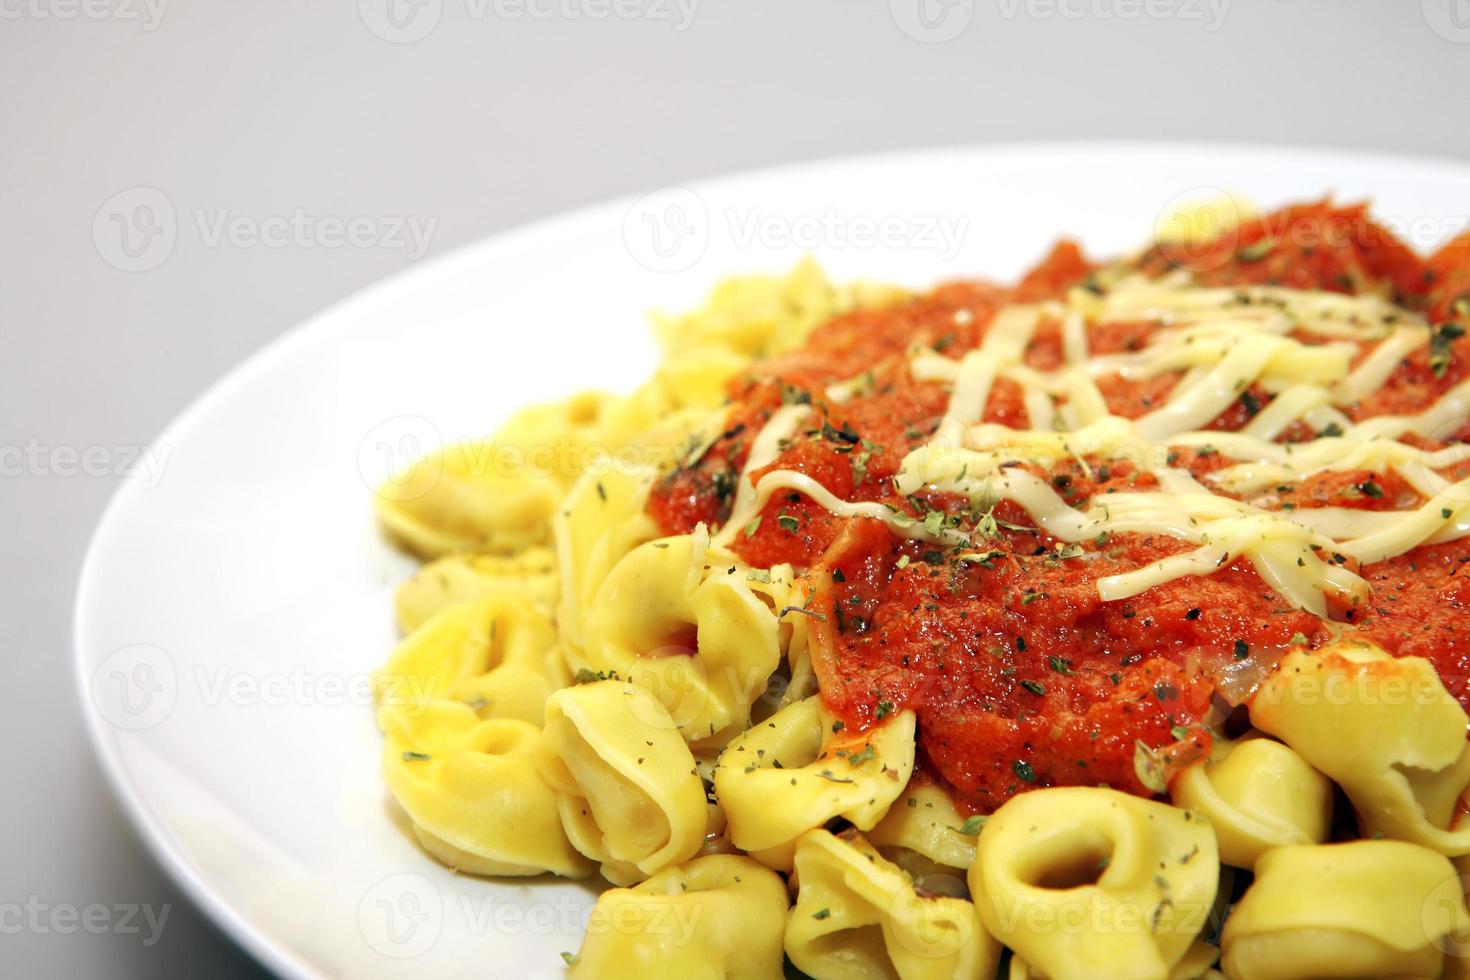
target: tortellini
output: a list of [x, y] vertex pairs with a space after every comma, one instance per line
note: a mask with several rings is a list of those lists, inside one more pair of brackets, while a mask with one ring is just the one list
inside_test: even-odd
[[747, 858], [733, 855], [710, 855], [667, 870], [631, 888], [615, 888], [603, 893], [595, 906], [580, 952], [571, 960], [570, 980], [771, 980], [782, 975], [783, 941], [788, 905], [785, 885], [775, 873]]
[[895, 976], [903, 980], [976, 980], [993, 975], [999, 958], [999, 944], [981, 927], [973, 905], [966, 899], [919, 893], [906, 872], [883, 858], [857, 831], [849, 830], [838, 836], [818, 828], [802, 835], [797, 841], [794, 861], [799, 893], [786, 928], [786, 953], [800, 970], [821, 980], [853, 980]]
[[1222, 863], [1247, 869], [1252, 868], [1259, 857], [1270, 848], [1284, 845], [1320, 843], [1326, 839], [1330, 824], [1333, 788], [1331, 782], [1286, 745], [1264, 738], [1252, 738], [1233, 743], [1217, 740], [1217, 756], [1207, 763], [1196, 764], [1181, 772], [1170, 785], [1173, 803], [1206, 816], [1215, 830]]
[[557, 611], [557, 627], [575, 662], [580, 660], [580, 652], [585, 646], [583, 622], [594, 597], [614, 566], [635, 547], [658, 536], [657, 526], [643, 510], [656, 473], [652, 468], [605, 465], [588, 472], [571, 491], [553, 522], [561, 584], [561, 596]]
[[474, 602], [443, 609], [401, 642], [385, 667], [374, 676], [375, 687], [380, 704], [407, 704], [432, 699], [452, 699], [468, 705], [483, 717], [519, 719], [540, 726], [547, 697], [569, 681], [558, 650], [555, 631], [547, 615], [530, 600], [514, 592], [500, 592]]
[[716, 795], [728, 819], [731, 841], [771, 866], [783, 870], [791, 869], [796, 838], [840, 815], [863, 831], [874, 827], [905, 788], [914, 766], [915, 715], [910, 710], [896, 713], [868, 732], [857, 734], [840, 729], [815, 696], [789, 705], [732, 741], [721, 754], [714, 778]]
[[[1223, 974], [1213, 968], [1219, 959], [1219, 949], [1198, 938], [1170, 972], [1166, 980], [1226, 980]], [[1043, 980], [1022, 957], [1012, 955], [1007, 980]]]
[[587, 392], [558, 403], [528, 408], [514, 416], [492, 439], [455, 444], [420, 459], [378, 489], [378, 517], [389, 534], [415, 554], [429, 558], [463, 550], [513, 551], [547, 541], [551, 518], [564, 493], [594, 455], [605, 450], [599, 424], [612, 396]]
[[651, 690], [667, 708], [687, 741], [697, 748], [720, 746], [747, 726], [753, 701], [763, 693], [780, 660], [777, 619], [772, 609], [751, 590], [743, 572], [726, 568], [705, 571], [704, 558], [692, 534], [642, 544], [617, 563], [601, 586], [586, 619], [585, 659], [590, 670], [627, 679]]
[[415, 630], [442, 609], [476, 600], [495, 592], [510, 591], [521, 593], [547, 612], [555, 608], [558, 594], [558, 580], [553, 552], [549, 548], [535, 547], [513, 556], [478, 553], [448, 555], [423, 565], [415, 575], [400, 586], [395, 595], [395, 607], [400, 628], [406, 633]]
[[557, 803], [567, 835], [582, 853], [602, 863], [604, 876], [618, 884], [633, 883], [693, 857], [703, 846], [707, 828], [707, 799], [690, 752], [663, 706], [646, 690], [626, 682], [604, 681], [567, 688], [553, 694], [546, 704], [546, 722], [540, 750], [543, 775], [557, 793]]
[[1366, 643], [1344, 642], [1314, 653], [1295, 651], [1288, 654], [1250, 700], [1250, 721], [1258, 728], [1281, 739], [1312, 765], [1341, 786], [1355, 807], [1365, 836], [1376, 834], [1417, 843], [1452, 856], [1470, 853], [1470, 827], [1458, 826], [1458, 803], [1470, 780], [1470, 749], [1466, 743], [1467, 714], [1445, 689], [1430, 662], [1418, 657], [1393, 658]]
[[921, 781], [916, 777], [907, 787], [882, 820], [867, 833], [868, 840], [882, 850], [899, 849], [914, 852], [942, 867], [967, 870], [974, 861], [979, 820], [970, 821], [959, 813], [950, 794], [930, 780]]
[[1222, 939], [1224, 972], [1232, 980], [1291, 980], [1321, 977], [1439, 977], [1445, 965], [1445, 950], [1470, 928], [1461, 882], [1448, 859], [1426, 848], [1397, 841], [1366, 840], [1330, 845], [1280, 847], [1264, 853], [1256, 867], [1256, 879], [1227, 920]]
[[475, 874], [521, 876], [550, 872], [571, 877], [588, 875], [594, 866], [571, 845], [558, 818], [555, 793], [539, 775], [534, 751], [540, 730], [527, 722], [509, 719], [479, 719], [471, 708], [458, 702], [437, 700], [420, 705], [380, 709], [378, 722], [384, 733], [383, 772], [389, 790], [410, 817], [420, 842], [434, 857], [459, 870]]
[[1209, 916], [1216, 895], [1219, 867], [1215, 835], [1206, 821], [1189, 811], [1103, 788], [1065, 787], [1043, 789], [1014, 796], [990, 816], [981, 832], [968, 880], [974, 903], [986, 928], [1040, 974], [1057, 980], [1103, 976], [1166, 979], [1187, 954]]

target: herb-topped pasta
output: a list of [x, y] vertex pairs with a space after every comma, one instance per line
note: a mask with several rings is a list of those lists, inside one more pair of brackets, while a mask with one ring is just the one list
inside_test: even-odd
[[785, 931], [786, 952], [796, 967], [811, 976], [842, 980], [891, 975], [907, 980], [973, 980], [994, 975], [1000, 946], [981, 926], [973, 905], [962, 898], [920, 893], [910, 877], [883, 857], [852, 828], [837, 836], [817, 828], [798, 838], [794, 860], [799, 892]]
[[451, 699], [467, 705], [481, 717], [515, 718], [541, 726], [546, 698], [569, 681], [557, 644], [555, 631], [545, 611], [524, 596], [508, 591], [442, 610], [403, 640], [374, 680], [381, 704], [415, 703], [426, 699]]
[[737, 569], [707, 567], [709, 541], [694, 534], [645, 543], [621, 559], [604, 581], [585, 620], [585, 658], [592, 671], [626, 677], [654, 692], [668, 709], [685, 738], [697, 748], [719, 747], [745, 729], [755, 698], [763, 692], [780, 659], [776, 613], [752, 591], [744, 573]]
[[711, 854], [670, 869], [630, 888], [615, 888], [604, 893], [594, 908], [581, 951], [568, 959], [572, 977], [638, 980], [650, 977], [749, 980], [781, 976], [783, 935], [788, 905], [785, 887], [776, 874], [745, 857]]
[[1325, 842], [1331, 824], [1332, 782], [1289, 747], [1266, 738], [1251, 738], [1232, 743], [1222, 739], [1217, 742], [1214, 759], [1188, 767], [1175, 778], [1170, 788], [1172, 802], [1208, 819], [1216, 834], [1222, 862], [1237, 867], [1251, 869], [1261, 855], [1276, 847]]
[[538, 729], [523, 721], [508, 719], [480, 720], [472, 709], [458, 702], [434, 701], [417, 707], [383, 707], [378, 720], [384, 732], [383, 769], [388, 788], [410, 817], [419, 840], [431, 854], [455, 869], [474, 874], [520, 876], [551, 872], [578, 878], [590, 873], [593, 865], [571, 846], [558, 815], [556, 796], [539, 774], [535, 758]]
[[925, 293], [831, 284], [815, 265], [720, 285], [700, 311], [659, 319], [660, 366], [629, 395], [586, 394], [521, 412], [489, 438], [458, 443], [418, 461], [384, 487], [377, 509], [389, 537], [427, 562], [395, 598], [403, 638], [376, 679], [385, 779], [429, 856], [470, 875], [599, 874], [604, 890], [569, 970], [576, 977], [1044, 978], [1051, 980], [1470, 975], [1470, 921], [1455, 863], [1470, 867], [1470, 640], [1464, 635], [1470, 528], [1470, 235], [1424, 259], [1355, 207], [1321, 201], [1266, 214], [1180, 214], [1171, 233], [1125, 259], [1096, 262], [1065, 241], [1015, 285], [955, 281]]
[[[735, 844], [775, 868], [790, 869], [798, 836], [840, 817], [863, 831], [872, 828], [886, 813], [907, 782], [914, 763], [914, 714], [902, 711], [863, 735], [847, 735], [844, 725], [824, 710], [816, 696], [788, 706], [743, 734], [723, 750], [712, 780], [729, 822], [730, 838]], [[782, 801], [778, 808], [769, 804], [773, 797]]]
[[981, 834], [969, 879], [976, 906], [987, 929], [1044, 976], [1052, 977], [1115, 976], [1167, 978], [1191, 948], [1206, 923], [1215, 899], [1219, 867], [1216, 839], [1209, 823], [1194, 813], [1102, 788], [1060, 787], [1016, 796], [992, 815]]
[[619, 884], [630, 884], [694, 857], [704, 844], [707, 827], [707, 798], [689, 749], [668, 713], [647, 689], [625, 682], [605, 681], [559, 690], [546, 702], [546, 723], [541, 742], [542, 774], [556, 791], [563, 824], [577, 849], [602, 863], [606, 878]]
[[508, 591], [518, 593], [530, 599], [548, 613], [555, 608], [558, 596], [558, 581], [553, 553], [548, 548], [534, 547], [512, 556], [470, 552], [448, 555], [425, 564], [415, 575], [400, 586], [394, 596], [399, 628], [410, 634], [442, 609], [471, 602], [494, 593]]

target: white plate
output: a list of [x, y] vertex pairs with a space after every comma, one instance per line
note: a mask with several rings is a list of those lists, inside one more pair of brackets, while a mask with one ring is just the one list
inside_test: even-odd
[[188, 409], [159, 439], [150, 463], [119, 491], [99, 526], [84, 568], [76, 613], [76, 660], [87, 717], [105, 769], [148, 844], [182, 885], [233, 937], [278, 973], [293, 977], [557, 976], [560, 951], [576, 949], [593, 892], [577, 883], [497, 883], [449, 874], [415, 847], [378, 779], [379, 741], [368, 702], [367, 679], [395, 642], [389, 597], [413, 566], [376, 535], [369, 488], [390, 468], [442, 441], [485, 433], [517, 406], [589, 386], [630, 389], [654, 363], [644, 311], [689, 306], [718, 278], [751, 270], [784, 270], [807, 244], [837, 278], [868, 276], [917, 285], [967, 275], [1014, 277], [1064, 233], [1101, 255], [1141, 244], [1168, 202], [1229, 187], [1267, 205], [1324, 193], [1373, 197], [1377, 210], [1425, 245], [1462, 228], [1470, 200], [1470, 167], [1437, 161], [1261, 148], [1062, 144], [944, 151], [818, 163], [720, 180], [593, 208], [500, 236], [399, 276], [331, 309], [249, 360]]

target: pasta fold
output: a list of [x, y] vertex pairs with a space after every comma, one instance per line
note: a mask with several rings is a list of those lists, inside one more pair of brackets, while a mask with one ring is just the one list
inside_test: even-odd
[[707, 830], [707, 799], [690, 752], [663, 706], [645, 689], [619, 681], [603, 681], [562, 689], [546, 702], [546, 721], [539, 751], [543, 775], [556, 792], [563, 826], [577, 850], [602, 863], [605, 877], [620, 885], [640, 880], [693, 857], [703, 846]]
[[588, 473], [573, 487], [552, 523], [561, 585], [561, 595], [557, 609], [557, 627], [575, 662], [586, 644], [583, 622], [595, 596], [612, 568], [635, 547], [658, 536], [657, 526], [643, 510], [656, 473], [652, 467], [631, 467], [603, 465]]
[[378, 722], [385, 735], [382, 763], [387, 787], [411, 819], [420, 842], [431, 855], [457, 870], [480, 875], [528, 876], [548, 872], [582, 878], [594, 868], [571, 844], [557, 815], [556, 796], [538, 772], [535, 756], [538, 728], [526, 722], [512, 719], [478, 719], [473, 710], [461, 703], [439, 700], [412, 707], [385, 707], [379, 711]]
[[1232, 980], [1272, 980], [1340, 976], [1369, 977], [1439, 977], [1445, 966], [1445, 951], [1456, 934], [1463, 937], [1470, 924], [1460, 881], [1448, 859], [1426, 848], [1397, 841], [1377, 840], [1325, 845], [1279, 847], [1264, 854], [1257, 864], [1256, 878], [1226, 922], [1222, 938], [1224, 972]]
[[388, 534], [413, 553], [428, 558], [470, 549], [511, 552], [547, 541], [552, 516], [564, 493], [593, 457], [608, 449], [599, 424], [614, 399], [608, 395], [589, 392], [552, 404], [529, 407], [516, 414], [490, 439], [454, 444], [418, 460], [379, 488], [377, 500], [379, 518]]
[[776, 614], [751, 589], [742, 571], [728, 568], [706, 571], [707, 534], [672, 537], [639, 546], [615, 565], [602, 585], [587, 617], [585, 658], [592, 671], [617, 676], [649, 689], [666, 707], [686, 740], [698, 749], [722, 746], [747, 726], [754, 701], [765, 689], [780, 660]]
[[1364, 837], [1376, 834], [1420, 844], [1451, 856], [1470, 854], [1470, 828], [1459, 823], [1459, 801], [1470, 782], [1470, 746], [1466, 745], [1467, 717], [1458, 702], [1447, 692], [1430, 662], [1418, 657], [1395, 658], [1369, 644], [1349, 640], [1313, 653], [1297, 650], [1288, 654], [1249, 701], [1252, 724], [1281, 740], [1343, 788], [1356, 809]]
[[950, 794], [932, 781], [921, 781], [916, 777], [907, 787], [882, 820], [867, 833], [868, 840], [887, 854], [892, 849], [902, 849], [916, 853], [942, 867], [966, 870], [975, 862], [976, 833], [965, 833], [967, 819], [959, 813]]
[[840, 815], [864, 831], [874, 827], [905, 788], [914, 766], [915, 714], [902, 710], [867, 732], [854, 735], [837, 725], [815, 696], [787, 706], [762, 723], [744, 732], [722, 751], [714, 775], [716, 794], [727, 816], [731, 841], [779, 871], [792, 868], [796, 838]]
[[1208, 918], [1216, 893], [1220, 865], [1214, 835], [1207, 821], [1186, 810], [1102, 788], [1064, 787], [1037, 790], [1013, 797], [990, 816], [978, 838], [976, 860], [969, 873], [970, 889], [981, 920], [989, 931], [1040, 974], [1057, 980], [1098, 977], [1166, 980], [1185, 957]]
[[1331, 782], [1288, 746], [1267, 738], [1251, 738], [1232, 743], [1217, 739], [1214, 759], [1186, 768], [1169, 786], [1173, 803], [1206, 816], [1215, 830], [1222, 863], [1249, 870], [1268, 849], [1284, 845], [1320, 843], [1326, 840], [1330, 824], [1333, 788]]
[[551, 693], [569, 681], [556, 642], [556, 633], [546, 613], [524, 595], [503, 591], [473, 602], [443, 609], [398, 644], [385, 667], [373, 676], [379, 704], [412, 704], [431, 699], [447, 699], [463, 702], [485, 718], [513, 718], [541, 726], [545, 702]]
[[554, 554], [545, 547], [533, 547], [513, 556], [479, 553], [468, 553], [448, 555], [425, 564], [409, 579], [400, 585], [395, 595], [395, 608], [400, 628], [406, 633], [412, 632], [441, 610], [452, 606], [475, 601], [496, 592], [509, 591], [521, 593], [547, 613], [556, 607], [558, 584]]
[[776, 874], [744, 856], [710, 855], [668, 869], [631, 888], [614, 888], [603, 893], [597, 901], [580, 952], [571, 961], [570, 980], [770, 980], [782, 976], [783, 939], [788, 903], [785, 886]]
[[786, 928], [785, 949], [793, 964], [808, 975], [825, 980], [862, 980], [873, 977], [897, 977], [906, 980], [976, 980], [994, 975], [1001, 947], [981, 926], [973, 905], [966, 899], [919, 893], [907, 873], [886, 859], [854, 829], [836, 836], [820, 828], [806, 832], [797, 840], [794, 862], [799, 891]]

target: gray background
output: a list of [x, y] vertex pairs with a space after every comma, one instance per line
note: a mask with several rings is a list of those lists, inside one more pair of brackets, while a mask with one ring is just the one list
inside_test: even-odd
[[[701, 0], [687, 25], [671, 4], [621, 0], [646, 16], [592, 19], [578, 0], [541, 0], [535, 9], [467, 0], [424, 0], [396, 33], [383, 16], [387, 0], [215, 2], [130, 0], [0, 0], [0, 629], [5, 710], [0, 710], [0, 974], [7, 976], [258, 976], [258, 971], [194, 911], [148, 859], [110, 798], [84, 737], [70, 668], [69, 627], [74, 584], [88, 537], [128, 455], [236, 362], [329, 302], [410, 264], [405, 248], [382, 242], [333, 247], [311, 238], [278, 247], [211, 236], [221, 216], [258, 228], [272, 214], [383, 221], [396, 215], [435, 222], [427, 257], [526, 220], [607, 197], [731, 170], [850, 152], [1013, 139], [1179, 138], [1327, 144], [1470, 157], [1464, 94], [1470, 81], [1470, 6], [1461, 0], [1215, 0], [1216, 7], [1165, 0], [1135, 16], [1129, 0], [1028, 0], [971, 6], [934, 0], [927, 23], [911, 19], [916, 0]], [[148, 948], [140, 935], [65, 933], [5, 918], [26, 902], [55, 907], [126, 903], [173, 905], [160, 941]], [[177, 213], [177, 240], [134, 260], [119, 252], [111, 211], [130, 214], [140, 186], [160, 190]], [[74, 473], [68, 452], [90, 452], [92, 474]]]

